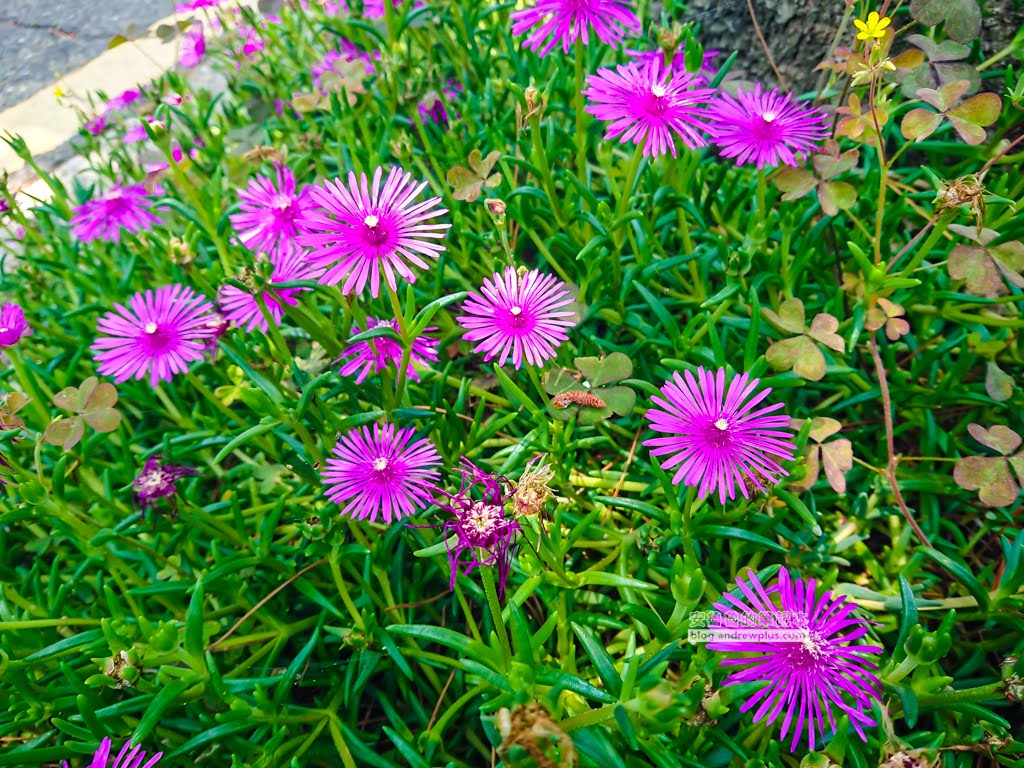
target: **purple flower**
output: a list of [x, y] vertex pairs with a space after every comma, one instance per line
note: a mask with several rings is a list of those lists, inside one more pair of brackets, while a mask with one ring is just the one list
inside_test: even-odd
[[754, 410], [771, 392], [770, 387], [757, 392], [759, 379], [751, 380], [748, 374], [739, 375], [727, 385], [725, 368], [712, 372], [699, 366], [696, 379], [690, 371], [685, 372], [685, 379], [677, 373], [661, 388], [664, 398], [652, 397], [653, 406], [646, 414], [653, 431], [669, 435], [645, 440], [644, 445], [653, 448], [651, 456], [670, 455], [660, 466], [665, 470], [678, 467], [671, 482], [699, 488], [698, 494], [702, 498], [717, 491], [720, 502], [735, 499], [737, 486], [744, 498], [750, 498], [746, 480], [764, 492], [761, 477], [773, 484], [788, 474], [775, 459], [793, 460], [794, 456], [789, 417], [781, 413], [769, 415], [783, 407], [780, 403]]
[[[364, 0], [363, 5], [363, 15], [369, 19], [379, 19], [384, 17], [385, 13], [384, 0]], [[402, 2], [402, 0], [392, 0], [392, 7], [396, 9]], [[413, 7], [419, 7], [420, 3]]]
[[656, 157], [668, 151], [676, 157], [674, 135], [678, 135], [688, 148], [695, 149], [707, 144], [699, 131], [706, 126], [697, 118], [701, 113], [700, 106], [715, 94], [712, 89], [698, 88], [696, 75], [682, 71], [664, 71], [661, 62], [655, 59], [639, 66], [634, 63], [618, 66], [615, 71], [602, 68], [588, 79], [589, 88], [583, 92], [590, 102], [585, 111], [609, 123], [605, 139], [620, 137], [620, 143], [644, 144], [643, 155]]
[[[279, 250], [270, 255], [270, 261], [273, 267], [270, 279], [270, 290], [263, 291], [262, 295], [267, 310], [276, 325], [280, 325], [284, 312], [284, 305], [294, 306], [298, 303], [297, 294], [307, 289], [299, 287], [287, 288], [274, 288], [275, 284], [303, 280], [313, 280], [320, 277], [322, 270], [306, 262], [304, 252], [296, 246], [284, 242]], [[231, 285], [224, 285], [219, 292], [218, 302], [225, 317], [236, 326], [248, 333], [257, 328], [267, 333], [269, 326], [266, 318], [253, 294]]]
[[23, 309], [17, 303], [5, 302], [0, 309], [0, 349], [14, 346], [24, 337], [32, 335], [33, 331], [25, 318]]
[[175, 483], [183, 477], [201, 474], [190, 468], [176, 464], [164, 463], [160, 456], [156, 455], [149, 458], [133, 483], [133, 487], [136, 497], [142, 508], [143, 515], [157, 504], [160, 499], [173, 497], [177, 492]]
[[145, 126], [146, 123], [153, 126], [154, 130], [160, 130], [166, 127], [163, 122], [147, 117], [144, 124], [141, 120], [134, 123], [133, 127], [126, 131], [122, 138], [123, 143], [127, 144], [145, 141], [148, 137], [148, 133]]
[[185, 13], [203, 8], [210, 8], [218, 6], [224, 0], [193, 0], [190, 2], [182, 3], [177, 5], [175, 9], [176, 13]]
[[514, 367], [521, 368], [524, 358], [530, 365], [539, 365], [556, 354], [555, 349], [568, 338], [566, 331], [576, 325], [575, 313], [569, 308], [574, 299], [565, 283], [551, 275], [545, 275], [535, 270], [520, 275], [513, 267], [506, 267], [504, 271], [486, 279], [479, 293], [471, 292], [462, 307], [463, 315], [456, 320], [466, 331], [465, 340], [479, 343], [473, 350], [485, 354], [485, 361], [499, 355], [499, 365], [504, 365], [511, 352]]
[[151, 201], [143, 184], [127, 186], [119, 185], [112, 188], [107, 192], [74, 209], [74, 214], [71, 220], [72, 233], [80, 242], [89, 242], [100, 239], [110, 242], [119, 242], [122, 229], [130, 233], [147, 230], [154, 224], [162, 223], [160, 219], [150, 212]]
[[99, 115], [83, 123], [83, 128], [89, 133], [93, 135], [98, 135], [104, 132], [107, 127], [107, 122], [104, 115]]
[[133, 378], [139, 380], [148, 374], [151, 385], [155, 387], [160, 380], [169, 381], [174, 374], [186, 371], [189, 363], [200, 359], [205, 349], [205, 341], [216, 332], [211, 323], [212, 304], [189, 288], [179, 284], [173, 284], [133, 295], [129, 302], [130, 308], [115, 302], [115, 311], [108, 313], [98, 321], [98, 331], [104, 335], [97, 338], [92, 347], [101, 374], [114, 376], [117, 383]]
[[412, 428], [398, 429], [392, 424], [374, 424], [372, 434], [368, 426], [353, 430], [339, 440], [333, 451], [334, 458], [327, 459], [322, 474], [328, 500], [339, 505], [348, 502], [340, 514], [375, 522], [381, 514], [386, 524], [410, 516], [430, 503], [432, 488], [439, 476], [440, 456], [431, 442], [425, 438], [409, 443], [415, 432]]
[[211, 335], [205, 339], [203, 346], [203, 353], [209, 352], [211, 363], [215, 362], [220, 340], [229, 328], [230, 324], [229, 320], [219, 311], [214, 311], [209, 317], [207, 321], [207, 327], [211, 330]]
[[206, 50], [206, 45], [202, 22], [196, 21], [182, 38], [178, 62], [179, 66], [188, 69], [196, 67], [200, 62]]
[[[736, 578], [742, 597], [727, 592], [714, 606], [717, 613], [709, 629], [740, 634], [740, 639], [709, 643], [708, 649], [728, 653], [757, 654], [751, 657], [726, 659], [721, 665], [749, 667], [728, 675], [723, 685], [768, 681], [769, 685], [752, 694], [739, 710], [744, 713], [757, 706], [753, 721], [771, 724], [784, 712], [781, 735], [784, 740], [792, 725], [793, 735], [789, 750], [794, 751], [803, 733], [807, 735], [809, 750], [815, 750], [817, 733], [824, 740], [827, 716], [829, 733], [837, 732], [833, 708], [845, 714], [861, 739], [867, 741], [862, 726], [876, 725], [869, 715], [873, 701], [880, 701], [881, 685], [875, 671], [879, 667], [864, 656], [883, 652], [882, 646], [850, 644], [868, 634], [869, 621], [852, 616], [857, 607], [844, 596], [833, 596], [829, 590], [818, 598], [814, 579], [806, 581], [782, 568], [777, 584], [765, 589], [753, 572], [747, 580]], [[778, 633], [778, 639], [763, 640], [766, 631]], [[743, 631], [749, 631], [753, 637], [742, 639]]]
[[[439, 488], [435, 490], [449, 499], [449, 504], [437, 503], [440, 508], [451, 513], [454, 518], [444, 523], [443, 532], [446, 542], [455, 533], [457, 540], [454, 546], [448, 545], [450, 568], [450, 588], [454, 590], [460, 564], [466, 576], [474, 568], [484, 566], [497, 566], [499, 595], [503, 593], [511, 568], [516, 536], [521, 530], [520, 525], [506, 511], [505, 505], [512, 494], [504, 491], [500, 480], [477, 466], [463, 456], [459, 470], [462, 474], [461, 486], [457, 494], [450, 494]], [[474, 498], [471, 492], [476, 485], [483, 486], [479, 500]], [[469, 559], [463, 559], [463, 554], [469, 552]]]
[[513, 12], [510, 17], [513, 23], [511, 29], [513, 36], [532, 30], [524, 43], [524, 47], [537, 51], [542, 58], [560, 43], [567, 54], [572, 44], [579, 40], [585, 45], [589, 43], [591, 33], [596, 34], [600, 42], [611, 47], [616, 47], [628, 33], [634, 35], [641, 33], [641, 24], [635, 13], [635, 3], [631, 0], [538, 0], [533, 7]]
[[[717, 50], [705, 50], [700, 70], [694, 74], [696, 78], [695, 82], [700, 85], [705, 85], [713, 80], [717, 73], [717, 71], [710, 61], [721, 53]], [[664, 66], [665, 62], [665, 53], [661, 48], [648, 51], [627, 49], [626, 54], [630, 56], [637, 65], [641, 66], [655, 60]], [[670, 72], [686, 72], [685, 49], [685, 43], [680, 43], [667, 67]]]
[[127, 89], [120, 94], [107, 101], [104, 110], [104, 114], [119, 111], [143, 97], [140, 89]]
[[240, 239], [246, 246], [259, 252], [271, 251], [283, 243], [294, 243], [300, 231], [299, 222], [305, 212], [312, 205], [309, 187], [297, 191], [294, 174], [287, 166], [276, 164], [276, 187], [274, 180], [267, 176], [259, 176], [249, 182], [247, 189], [239, 193], [241, 212], [230, 216], [230, 220]]
[[250, 61], [255, 54], [264, 50], [265, 44], [254, 27], [240, 27], [238, 30], [239, 35], [243, 38], [242, 46], [234, 51], [236, 57], [243, 57]]
[[427, 223], [448, 211], [437, 206], [441, 199], [436, 196], [420, 202], [413, 201], [427, 187], [427, 182], [413, 183], [411, 174], [398, 167], [392, 168], [382, 186], [383, 167], [376, 167], [371, 186], [366, 174], [349, 173], [347, 187], [338, 179], [312, 188], [312, 201], [323, 208], [307, 210], [299, 224], [306, 230], [298, 239], [300, 244], [311, 247], [310, 260], [328, 270], [320, 283], [335, 285], [343, 279], [342, 294], [360, 293], [369, 281], [372, 297], [380, 293], [381, 271], [392, 290], [397, 290], [396, 273], [413, 284], [417, 278], [405, 261], [424, 269], [429, 265], [421, 257], [437, 258], [446, 248], [436, 241], [443, 238], [450, 223]]
[[[424, 100], [416, 106], [423, 121], [430, 120], [442, 127], [448, 126], [449, 116], [444, 102], [436, 92], [430, 91]], [[449, 101], [456, 98], [462, 90], [462, 86], [455, 81], [449, 80], [448, 86], [442, 89], [444, 99]]]
[[[104, 738], [94, 755], [89, 768], [153, 768], [162, 757], [162, 753], [158, 753], [143, 765], [146, 755], [139, 746], [132, 748], [130, 741], [125, 743], [111, 767], [109, 763], [109, 755], [112, 741], [108, 738]], [[64, 768], [68, 768], [68, 764], [65, 760], [63, 764]]]
[[822, 110], [795, 102], [791, 93], [780, 95], [777, 88], [763, 94], [759, 82], [751, 93], [738, 90], [736, 98], [724, 93], [709, 105], [707, 130], [724, 157], [736, 158], [737, 164], [755, 163], [759, 169], [765, 166], [775, 167], [782, 163], [796, 167], [799, 158], [820, 148], [817, 143], [828, 137], [827, 116]]
[[[339, 371], [340, 376], [348, 376], [357, 373], [356, 383], [361, 384], [370, 374], [383, 371], [390, 362], [397, 370], [403, 356], [403, 349], [399, 342], [387, 337], [380, 337], [370, 340], [358, 342], [350, 346], [344, 351], [339, 359], [351, 357]], [[416, 381], [420, 381], [413, 365], [429, 367], [430, 361], [438, 361], [438, 340], [420, 334], [413, 340], [407, 368], [407, 376]], [[398, 323], [394, 320], [380, 320], [368, 317], [366, 324], [368, 330], [380, 327], [389, 327], [398, 331]], [[433, 331], [437, 328], [425, 328], [424, 332]], [[353, 330], [356, 334], [360, 332], [358, 327], [354, 326]]]

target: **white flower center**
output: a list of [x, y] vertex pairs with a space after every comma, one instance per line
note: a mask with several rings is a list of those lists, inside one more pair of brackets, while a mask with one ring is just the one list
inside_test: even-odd
[[824, 644], [819, 633], [808, 631], [801, 643], [802, 648], [813, 658], [818, 660], [823, 654]]
[[519, 316], [522, 312], [523, 311], [522, 307], [518, 306], [513, 306], [510, 311], [513, 316]]
[[157, 332], [158, 327], [156, 323], [150, 322], [144, 327], [144, 331], [148, 334], [153, 334]]
[[714, 426], [719, 430], [724, 431], [728, 429], [729, 425], [728, 421], [725, 418], [721, 418], [714, 422]]
[[661, 83], [656, 83], [652, 88], [652, 93], [655, 97], [660, 98], [665, 96], [667, 92], [665, 85]]
[[768, 111], [763, 114], [763, 120], [768, 123], [772, 123], [777, 116], [773, 111]]
[[379, 223], [379, 218], [374, 215], [367, 215], [364, 219], [364, 224], [371, 228], [375, 228]]
[[0, 333], [5, 333], [9, 331], [9, 328], [5, 327], [0, 327]]
[[386, 469], [388, 465], [388, 458], [381, 457], [374, 460], [372, 464], [374, 470], [378, 471], [382, 471]]
[[292, 200], [289, 195], [279, 194], [272, 199], [271, 208], [282, 213], [291, 207]]

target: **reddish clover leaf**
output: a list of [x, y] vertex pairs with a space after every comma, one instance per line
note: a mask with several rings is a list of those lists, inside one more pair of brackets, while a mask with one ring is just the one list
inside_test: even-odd
[[453, 194], [453, 198], [469, 202], [473, 202], [478, 199], [484, 187], [490, 189], [500, 185], [502, 177], [500, 173], [491, 174], [492, 169], [502, 155], [499, 151], [493, 151], [483, 158], [479, 149], [473, 149], [468, 158], [469, 169], [457, 165], [449, 170], [446, 177], [448, 182], [455, 190]]
[[856, 166], [859, 158], [859, 150], [852, 149], [840, 154], [838, 143], [830, 139], [825, 144], [824, 151], [813, 156], [812, 161], [813, 172], [799, 168], [783, 168], [775, 174], [774, 181], [777, 188], [784, 193], [782, 199], [787, 201], [799, 199], [815, 188], [823, 211], [826, 215], [836, 216], [840, 210], [850, 209], [855, 203], [857, 198], [856, 189], [850, 183], [831, 180], [836, 176]]
[[877, 301], [878, 305], [867, 312], [865, 320], [865, 328], [871, 331], [876, 331], [884, 327], [887, 338], [891, 341], [896, 341], [903, 335], [909, 333], [911, 325], [901, 316], [905, 315], [905, 309], [900, 305], [880, 297]]
[[[803, 479], [794, 485], [798, 488], [808, 490], [817, 482], [822, 466], [829, 484], [836, 493], [845, 494], [847, 486], [845, 475], [853, 466], [852, 442], [845, 438], [824, 442], [830, 437], [840, 431], [842, 424], [837, 420], [827, 417], [816, 417], [811, 420], [809, 438], [815, 444], [808, 444], [804, 450], [806, 473]], [[792, 429], [801, 430], [805, 420], [792, 419]]]
[[822, 313], [816, 315], [809, 328], [806, 324], [804, 305], [799, 299], [791, 298], [782, 303], [778, 313], [766, 308], [762, 311], [772, 324], [782, 330], [799, 335], [773, 343], [766, 352], [766, 360], [778, 371], [792, 370], [801, 377], [813, 381], [819, 381], [824, 377], [826, 366], [824, 355], [817, 344], [821, 344], [841, 354], [845, 349], [843, 339], [835, 333], [839, 326], [838, 320], [830, 314]]
[[[590, 357], [581, 357], [574, 360], [578, 373], [562, 368], [546, 371], [541, 384], [547, 393], [554, 396], [547, 406], [547, 413], [558, 421], [567, 421], [576, 416], [578, 424], [583, 426], [595, 424], [613, 415], [625, 416], [631, 412], [635, 404], [637, 394], [629, 386], [614, 385], [631, 377], [633, 368], [632, 361], [623, 353], [615, 352], [604, 358]], [[592, 398], [601, 403], [592, 405], [583, 402]]]
[[1006, 507], [1017, 500], [1024, 475], [1024, 451], [1011, 456], [1022, 444], [1022, 439], [1018, 433], [1002, 425], [996, 425], [987, 430], [978, 424], [973, 423], [968, 426], [969, 433], [981, 444], [1001, 455], [996, 457], [984, 456], [969, 456], [959, 459], [954, 468], [954, 480], [962, 489], [978, 491], [980, 502], [991, 507]]
[[89, 377], [78, 387], [67, 387], [54, 396], [54, 404], [64, 410], [71, 411], [74, 415], [68, 418], [59, 418], [50, 424], [45, 431], [44, 440], [50, 444], [62, 446], [64, 450], [69, 450], [83, 438], [86, 424], [98, 432], [105, 433], [114, 431], [120, 423], [121, 415], [115, 408], [118, 398], [117, 391], [113, 385], [105, 382], [101, 384], [96, 377]]
[[976, 243], [976, 246], [958, 245], [950, 252], [947, 267], [948, 274], [953, 279], [965, 281], [965, 289], [972, 294], [985, 297], [993, 297], [1010, 294], [1004, 280], [1020, 288], [1024, 288], [1024, 278], [1021, 274], [1024, 269], [1024, 244], [1018, 241], [1011, 241], [994, 246], [990, 243], [1000, 235], [995, 231], [984, 227], [979, 234], [974, 228], [954, 224], [949, 226], [950, 230]]
[[943, 22], [946, 35], [956, 42], [966, 44], [973, 42], [980, 34], [982, 17], [981, 8], [976, 0], [911, 0], [910, 7], [911, 16], [925, 26], [935, 26]]
[[917, 142], [925, 140], [937, 130], [945, 117], [964, 141], [972, 146], [982, 143], [987, 135], [984, 129], [998, 120], [1002, 107], [1002, 100], [998, 95], [991, 93], [981, 93], [957, 104], [970, 87], [968, 80], [958, 80], [944, 85], [937, 89], [919, 88], [916, 95], [939, 112], [935, 112], [922, 108], [912, 109], [905, 115], [901, 124], [901, 130], [905, 138]]

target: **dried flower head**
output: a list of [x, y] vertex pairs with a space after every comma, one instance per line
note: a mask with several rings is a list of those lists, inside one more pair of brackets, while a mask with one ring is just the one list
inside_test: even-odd
[[512, 503], [517, 516], [526, 515], [532, 515], [540, 513], [549, 497], [554, 494], [548, 484], [554, 477], [555, 473], [553, 467], [544, 460], [548, 457], [544, 454], [533, 458], [526, 466], [515, 487], [512, 497]]

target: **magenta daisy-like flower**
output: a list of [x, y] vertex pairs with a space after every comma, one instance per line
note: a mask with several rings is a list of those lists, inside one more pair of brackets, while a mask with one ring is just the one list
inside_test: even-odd
[[183, 477], [199, 475], [199, 472], [187, 467], [170, 463], [164, 463], [160, 456], [153, 456], [148, 459], [133, 483], [133, 488], [136, 498], [141, 506], [144, 513], [156, 506], [160, 499], [171, 498], [177, 493], [176, 482]]
[[[110, 738], [104, 738], [94, 755], [88, 768], [153, 768], [161, 759], [163, 753], [158, 753], [150, 758], [148, 762], [143, 763], [146, 759], [146, 753], [138, 746], [132, 747], [130, 741], [125, 743], [111, 766], [109, 762], [110, 752], [112, 744]], [[70, 768], [65, 760], [63, 764], [64, 768]]]
[[870, 714], [873, 701], [879, 701], [882, 688], [875, 672], [879, 666], [867, 658], [885, 650], [877, 645], [852, 645], [868, 634], [870, 622], [852, 615], [857, 607], [844, 596], [834, 596], [830, 590], [818, 597], [814, 580], [794, 577], [783, 568], [776, 584], [765, 589], [756, 574], [736, 579], [741, 595], [727, 593], [713, 606], [717, 613], [708, 628], [725, 639], [709, 643], [709, 650], [733, 654], [755, 654], [749, 657], [724, 659], [722, 666], [748, 666], [727, 676], [724, 685], [767, 681], [769, 685], [752, 694], [739, 710], [744, 713], [757, 706], [753, 721], [770, 724], [784, 714], [780, 736], [784, 740], [792, 727], [792, 752], [805, 732], [810, 751], [825, 738], [825, 732], [836, 733], [835, 714], [846, 714], [856, 733], [866, 742], [863, 726], [876, 725]]
[[756, 408], [771, 392], [770, 387], [758, 391], [759, 379], [750, 379], [748, 374], [739, 375], [727, 383], [725, 370], [709, 371], [699, 366], [696, 377], [687, 370], [683, 377], [678, 373], [660, 389], [664, 397], [652, 397], [653, 406], [646, 414], [653, 431], [668, 435], [645, 440], [644, 445], [653, 448], [651, 456], [670, 456], [660, 466], [665, 470], [676, 469], [672, 482], [698, 488], [700, 498], [717, 492], [720, 502], [736, 498], [737, 487], [744, 498], [750, 498], [746, 480], [763, 491], [762, 478], [773, 484], [788, 474], [777, 461], [794, 459], [790, 418], [784, 414], [775, 412], [782, 408], [782, 403]]
[[415, 432], [412, 428], [398, 429], [393, 424], [374, 424], [372, 432], [367, 426], [351, 431], [340, 439], [333, 451], [333, 457], [326, 460], [322, 476], [328, 501], [345, 505], [340, 514], [375, 522], [380, 515], [387, 524], [409, 516], [430, 503], [433, 486], [439, 476], [440, 455], [432, 443], [426, 438], [411, 442]]
[[635, 3], [631, 0], [538, 0], [533, 7], [513, 12], [510, 16], [513, 36], [529, 32], [523, 47], [534, 50], [542, 57], [560, 44], [566, 54], [570, 48], [578, 39], [585, 45], [589, 43], [591, 34], [596, 35], [600, 42], [614, 48], [628, 35], [638, 35], [641, 31], [641, 24], [635, 12]]
[[[275, 325], [280, 325], [284, 312], [284, 305], [294, 306], [298, 303], [297, 294], [308, 289], [300, 287], [274, 288], [275, 284], [304, 280], [314, 280], [320, 277], [323, 270], [306, 262], [304, 251], [295, 246], [285, 244], [271, 256], [270, 261], [273, 267], [270, 279], [270, 290], [262, 291], [262, 297]], [[266, 332], [269, 327], [267, 319], [253, 294], [231, 285], [224, 285], [219, 292], [218, 303], [227, 320], [248, 333], [256, 329]]]
[[214, 306], [204, 297], [197, 294], [190, 288], [176, 283], [133, 295], [128, 307], [115, 303], [115, 311], [109, 312], [98, 321], [98, 331], [102, 334], [92, 346], [100, 374], [113, 376], [118, 383], [132, 378], [139, 380], [148, 374], [151, 385], [155, 387], [160, 380], [169, 381], [174, 374], [185, 372], [189, 363], [201, 359], [207, 339], [214, 335], [211, 312]]
[[106, 102], [104, 108], [104, 114], [120, 111], [129, 105], [142, 98], [142, 91], [138, 88], [129, 88]]
[[827, 115], [820, 109], [796, 102], [791, 93], [780, 94], [777, 88], [763, 93], [759, 82], [751, 93], [738, 90], [736, 98], [724, 93], [709, 105], [707, 130], [723, 156], [736, 159], [737, 164], [755, 163], [758, 168], [778, 166], [783, 163], [794, 167], [805, 154], [819, 150], [818, 143], [828, 137]]
[[589, 88], [582, 92], [591, 101], [585, 110], [599, 119], [609, 123], [605, 139], [620, 137], [620, 143], [644, 144], [644, 156], [659, 156], [668, 151], [676, 157], [675, 135], [689, 148], [694, 149], [707, 144], [700, 132], [706, 126], [697, 118], [701, 113], [700, 105], [707, 102], [714, 94], [714, 90], [697, 87], [698, 77], [693, 74], [678, 70], [665, 72], [662, 63], [656, 58], [642, 65], [632, 63], [618, 66], [615, 71], [603, 68], [589, 78]]
[[[403, 349], [399, 342], [387, 337], [380, 337], [352, 344], [344, 351], [339, 359], [349, 358], [338, 372], [342, 377], [357, 374], [356, 383], [361, 384], [370, 374], [384, 370], [390, 362], [397, 370], [403, 356]], [[438, 361], [438, 341], [428, 336], [421, 335], [413, 340], [406, 375], [416, 381], [420, 381], [414, 366], [429, 367], [431, 361]], [[379, 327], [389, 327], [397, 331], [399, 326], [395, 320], [380, 320], [367, 317], [366, 330], [372, 330]], [[355, 325], [353, 331], [355, 335], [361, 331]], [[436, 328], [425, 328], [424, 333], [436, 330]]]
[[72, 233], [80, 242], [89, 242], [100, 239], [110, 242], [119, 242], [122, 230], [132, 233], [148, 229], [162, 221], [150, 211], [152, 200], [148, 195], [144, 185], [120, 185], [74, 209], [74, 214], [71, 219]]
[[177, 13], [185, 13], [205, 8], [210, 8], [218, 6], [224, 0], [192, 0], [189, 2], [178, 4], [175, 9]]
[[178, 63], [182, 68], [190, 69], [196, 67], [202, 59], [206, 49], [206, 44], [202, 22], [196, 21], [183, 37], [181, 41]]
[[500, 365], [504, 365], [510, 354], [516, 369], [521, 368], [524, 358], [530, 365], [538, 365], [555, 356], [557, 347], [568, 338], [567, 330], [577, 324], [574, 311], [570, 307], [575, 301], [566, 284], [554, 276], [542, 274], [536, 269], [520, 275], [514, 267], [506, 267], [503, 273], [496, 273], [485, 281], [479, 292], [471, 292], [462, 307], [463, 315], [456, 320], [466, 330], [465, 340], [478, 343], [474, 351], [484, 353], [486, 361], [498, 355]]
[[[439, 503], [440, 508], [451, 513], [453, 518], [445, 522], [443, 528], [450, 564], [450, 588], [454, 590], [460, 565], [465, 576], [475, 568], [485, 566], [497, 566], [499, 594], [503, 593], [510, 572], [517, 536], [521, 529], [518, 523], [506, 510], [506, 504], [513, 492], [502, 488], [502, 480], [483, 470], [463, 456], [459, 470], [462, 475], [461, 487], [457, 493], [451, 494], [439, 488], [436, 491], [449, 499], [449, 504]], [[478, 485], [483, 487], [479, 499], [473, 497], [472, 490]], [[454, 546], [447, 543], [453, 533], [457, 537]]]
[[0, 348], [6, 348], [16, 345], [23, 337], [30, 336], [33, 332], [25, 317], [23, 309], [15, 302], [5, 302], [0, 309]]
[[414, 200], [427, 187], [427, 182], [413, 183], [411, 174], [397, 167], [393, 167], [382, 184], [383, 168], [377, 167], [371, 183], [364, 173], [358, 177], [350, 171], [347, 187], [340, 178], [312, 188], [312, 202], [321, 207], [306, 211], [300, 223], [305, 232], [299, 235], [299, 243], [312, 249], [310, 261], [327, 269], [320, 283], [335, 285], [343, 279], [342, 294], [360, 293], [369, 281], [372, 297], [380, 293], [381, 271], [392, 290], [397, 289], [396, 273], [412, 283], [417, 279], [406, 261], [422, 269], [429, 267], [422, 257], [437, 258], [445, 249], [440, 241], [451, 224], [430, 222], [448, 211], [437, 206], [442, 198], [434, 197], [418, 202]]
[[240, 192], [240, 213], [232, 214], [229, 218], [240, 240], [248, 247], [258, 252], [270, 251], [283, 242], [294, 242], [301, 231], [299, 221], [312, 203], [308, 186], [298, 191], [294, 174], [286, 165], [275, 164], [276, 180], [262, 175], [250, 180], [246, 190]]

